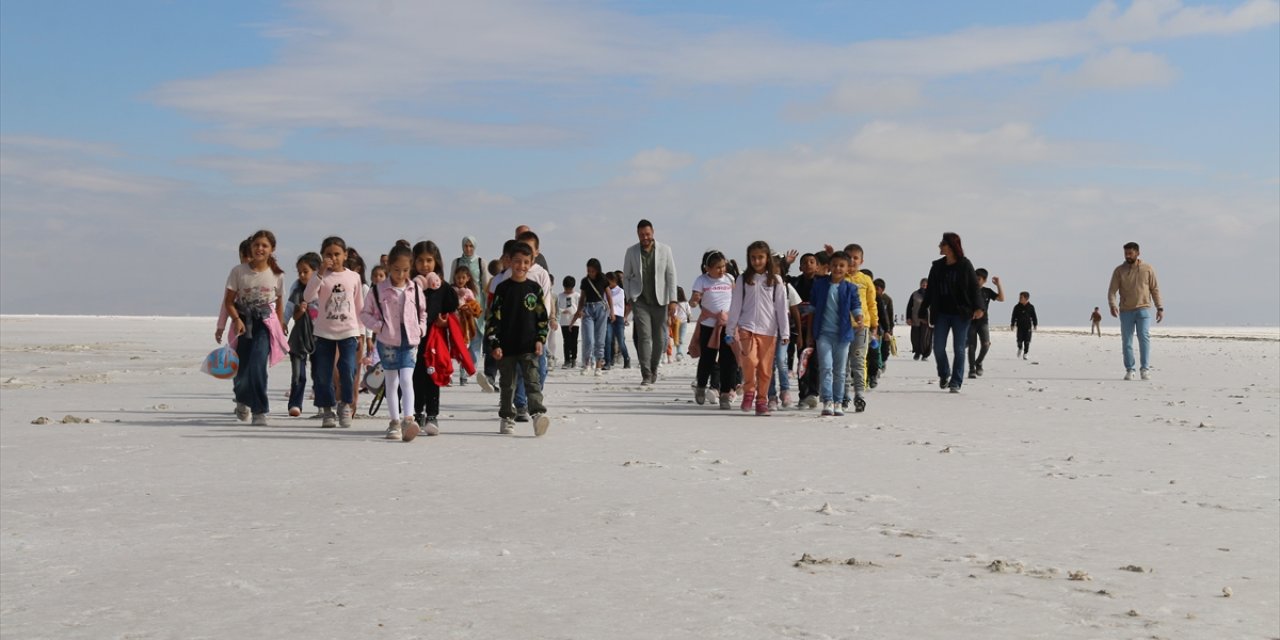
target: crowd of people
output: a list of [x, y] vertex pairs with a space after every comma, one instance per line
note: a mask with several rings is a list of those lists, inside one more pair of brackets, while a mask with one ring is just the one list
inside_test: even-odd
[[[642, 219], [636, 226], [637, 242], [626, 249], [620, 271], [606, 271], [597, 257], [587, 260], [582, 277], [564, 276], [556, 288], [536, 232], [522, 225], [489, 263], [478, 257], [475, 237], [466, 237], [447, 271], [440, 247], [432, 241], [399, 241], [368, 271], [361, 254], [334, 235], [296, 259], [297, 278], [286, 294], [284, 272], [275, 259], [276, 237], [263, 229], [240, 244], [240, 262], [228, 276], [215, 338], [220, 343], [230, 321], [229, 339], [240, 361], [234, 380], [237, 418], [267, 425], [267, 369], [287, 356], [291, 359], [288, 415], [300, 417], [309, 382], [322, 427], [350, 427], [366, 372], [379, 372], [390, 416], [385, 438], [407, 441], [440, 433], [441, 388], [453, 384], [466, 385], [471, 375], [484, 391], [498, 392], [499, 433], [513, 434], [516, 422], [532, 422], [534, 435], [544, 435], [550, 424], [542, 393], [556, 340], [562, 344], [561, 368], [591, 375], [632, 364], [626, 332], [629, 325], [642, 386], [655, 384], [662, 362], [695, 358], [694, 401], [765, 416], [790, 407], [816, 409], [825, 416], [864, 411], [896, 347], [893, 299], [865, 263], [866, 253], [858, 243], [806, 253], [774, 251], [765, 240], [748, 245], [742, 265], [718, 249], [705, 252], [687, 297], [670, 246], [656, 240], [652, 223]], [[1006, 300], [1002, 284], [967, 258], [959, 235], [947, 232], [938, 245], [940, 255], [909, 299], [904, 316], [914, 360], [935, 359], [939, 388], [958, 394], [966, 379], [981, 377], [990, 345], [989, 304]], [[1123, 319], [1126, 379], [1134, 378], [1131, 332], [1139, 335], [1142, 379], [1149, 378], [1149, 307], [1155, 304], [1157, 321], [1164, 319], [1153, 268], [1137, 260], [1137, 244], [1125, 245], [1126, 262], [1116, 269], [1107, 297], [1113, 314]], [[1026, 358], [1038, 320], [1028, 292], [1022, 290], [1010, 316], [1020, 358]]]

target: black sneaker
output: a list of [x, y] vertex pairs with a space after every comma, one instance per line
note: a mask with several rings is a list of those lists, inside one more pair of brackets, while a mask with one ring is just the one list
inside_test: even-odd
[[975, 367], [974, 371], [977, 376], [982, 376], [984, 372], [983, 367], [981, 364], [976, 364]]
[[940, 389], [946, 389], [948, 386], [948, 377], [939, 377], [939, 385]]
[[855, 412], [864, 412], [866, 407], [866, 402], [864, 398], [860, 396], [855, 396], [853, 403], [855, 408]]
[[970, 379], [975, 379], [979, 376], [975, 368], [969, 371], [968, 378]]
[[515, 422], [530, 422], [530, 417], [527, 408], [517, 408], [517, 414], [515, 418]]

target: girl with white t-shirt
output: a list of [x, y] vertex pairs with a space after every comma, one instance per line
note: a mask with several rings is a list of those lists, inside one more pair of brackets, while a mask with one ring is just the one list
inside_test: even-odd
[[691, 308], [699, 310], [698, 325], [691, 340], [698, 348], [698, 364], [696, 378], [695, 400], [700, 405], [705, 403], [707, 387], [714, 370], [719, 369], [719, 407], [723, 410], [730, 409], [730, 393], [734, 387], [737, 363], [724, 328], [727, 322], [735, 280], [726, 273], [726, 259], [721, 252], [711, 252], [705, 259], [706, 272], [698, 277], [693, 284], [689, 304]]
[[223, 306], [233, 325], [229, 342], [236, 352], [240, 363], [233, 384], [236, 401], [235, 415], [240, 421], [248, 420], [252, 412], [253, 425], [266, 426], [269, 407], [267, 388], [267, 368], [280, 360], [288, 350], [283, 327], [284, 301], [283, 271], [273, 257], [277, 239], [269, 230], [260, 230], [250, 237], [248, 260], [232, 269], [226, 281]]
[[[304, 293], [304, 301], [318, 304], [319, 313], [313, 324], [316, 342], [313, 354], [313, 369], [315, 404], [321, 410], [322, 428], [340, 427], [349, 429], [354, 411], [358, 342], [363, 338], [364, 330], [358, 314], [364, 305], [363, 283], [359, 275], [346, 267], [348, 255], [345, 241], [336, 235], [324, 239], [321, 246], [322, 271], [311, 279]], [[341, 397], [335, 398], [335, 364]]]
[[411, 441], [419, 434], [420, 429], [413, 416], [415, 400], [413, 385], [416, 349], [426, 332], [426, 302], [421, 287], [410, 277], [412, 269], [412, 254], [409, 248], [397, 244], [388, 254], [387, 279], [374, 284], [361, 312], [361, 321], [376, 335], [376, 346], [384, 373], [385, 390], [390, 416], [390, 423], [385, 433], [386, 439]]

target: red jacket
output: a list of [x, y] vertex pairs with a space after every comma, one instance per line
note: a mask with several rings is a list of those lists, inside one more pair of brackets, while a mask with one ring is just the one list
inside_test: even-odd
[[443, 314], [448, 320], [448, 328], [443, 330], [433, 324], [428, 330], [427, 341], [423, 352], [424, 364], [437, 385], [443, 387], [451, 384], [453, 370], [453, 360], [458, 359], [467, 375], [474, 375], [476, 371], [474, 363], [463, 336], [463, 331], [455, 313]]

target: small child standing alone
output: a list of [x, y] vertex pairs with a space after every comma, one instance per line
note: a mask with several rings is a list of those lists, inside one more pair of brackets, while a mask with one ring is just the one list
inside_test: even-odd
[[513, 246], [509, 254], [510, 277], [497, 286], [486, 319], [486, 341], [500, 372], [500, 434], [513, 434], [516, 412], [514, 404], [517, 368], [523, 376], [529, 412], [533, 423], [535, 436], [543, 436], [551, 424], [542, 401], [542, 381], [539, 375], [538, 362], [541, 358], [549, 330], [549, 320], [542, 288], [527, 277], [533, 262], [533, 250], [528, 244], [521, 242]]
[[1026, 290], [1019, 293], [1019, 301], [1013, 308], [1010, 327], [1016, 329], [1017, 349], [1017, 355], [1025, 360], [1028, 353], [1033, 330], [1038, 328], [1038, 320], [1034, 306], [1029, 301], [1030, 294]]
[[377, 351], [384, 372], [385, 394], [390, 414], [390, 423], [384, 435], [389, 440], [413, 441], [421, 430], [413, 416], [415, 400], [413, 382], [416, 360], [416, 349], [426, 332], [426, 303], [420, 285], [410, 278], [412, 267], [412, 251], [408, 248], [398, 244], [388, 254], [388, 278], [372, 287], [360, 316], [364, 325], [375, 334]]

